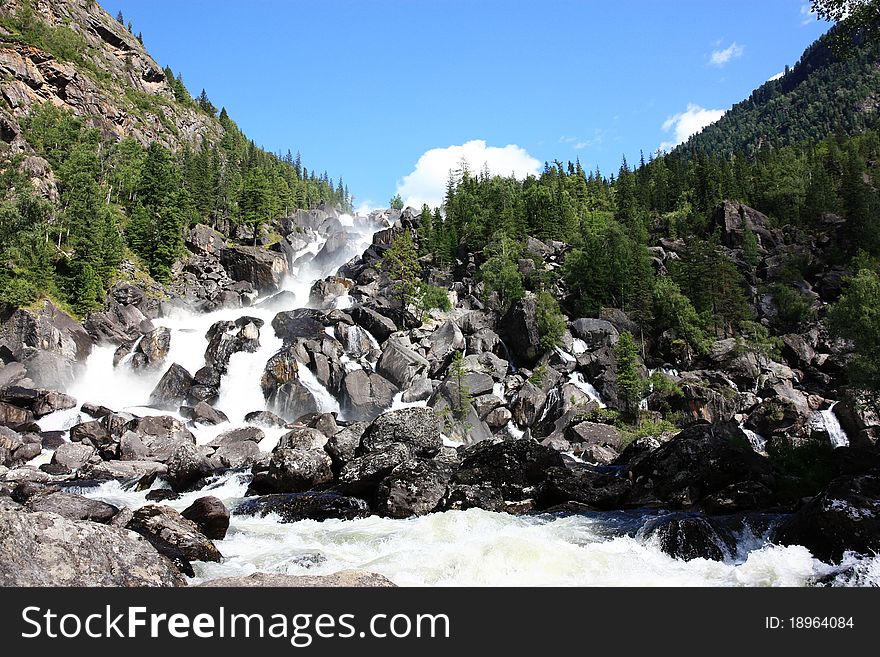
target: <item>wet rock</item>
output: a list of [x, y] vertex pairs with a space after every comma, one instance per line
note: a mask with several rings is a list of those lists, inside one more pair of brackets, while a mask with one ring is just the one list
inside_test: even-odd
[[438, 454], [443, 445], [441, 437], [441, 427], [439, 419], [432, 409], [425, 408], [410, 408], [386, 413], [380, 416], [368, 427], [361, 441], [361, 451], [366, 454], [385, 450], [393, 444], [398, 443], [406, 445], [411, 455], [417, 457], [432, 458]]
[[205, 360], [206, 364], [221, 375], [227, 372], [230, 359], [234, 354], [239, 352], [252, 353], [256, 352], [260, 346], [260, 329], [263, 325], [263, 320], [251, 317], [242, 317], [235, 321], [223, 321], [217, 322], [210, 327], [206, 335], [208, 342], [205, 353]]
[[308, 427], [304, 428], [295, 428], [280, 438], [278, 443], [275, 449], [279, 449], [318, 450], [323, 449], [329, 438], [319, 430]]
[[541, 506], [547, 508], [570, 502], [585, 504], [594, 509], [609, 510], [620, 508], [632, 488], [629, 479], [612, 474], [596, 472], [589, 469], [570, 470], [566, 468], [553, 467], [546, 472], [546, 484], [541, 495]]
[[192, 375], [183, 367], [175, 363], [169, 367], [152, 392], [149, 399], [149, 405], [156, 408], [175, 411], [185, 402], [194, 383]]
[[182, 517], [177, 511], [170, 507], [155, 505], [146, 505], [134, 511], [133, 516], [126, 528], [137, 533], [151, 543], [158, 552], [165, 555], [173, 561], [183, 570], [191, 570], [190, 561], [208, 561], [219, 562], [222, 556], [217, 548], [205, 535], [200, 532], [196, 524]]
[[381, 451], [373, 452], [350, 460], [344, 465], [339, 473], [338, 480], [344, 491], [363, 496], [372, 497], [379, 483], [390, 474], [393, 469], [409, 458], [409, 449], [403, 444], [395, 443]]
[[303, 492], [305, 493], [273, 494], [246, 498], [234, 508], [234, 515], [253, 515], [263, 517], [270, 514], [277, 515], [281, 522], [287, 523], [308, 520], [322, 521], [332, 519], [352, 520], [369, 516], [369, 509], [365, 501], [359, 498], [345, 496], [330, 492]]
[[206, 475], [210, 473], [212, 469], [202, 452], [195, 444], [188, 442], [181, 442], [172, 452], [166, 462], [167, 469], [166, 476], [173, 490], [180, 492], [187, 490]]
[[507, 509], [500, 490], [489, 484], [462, 484], [452, 481], [448, 485], [446, 498], [441, 503], [442, 510], [449, 510], [462, 511], [473, 508], [496, 512], [500, 512]]
[[290, 311], [280, 312], [273, 318], [272, 325], [277, 337], [283, 340], [285, 347], [295, 343], [300, 339], [314, 339], [321, 340], [326, 336], [323, 323], [318, 318], [321, 314], [303, 309]]
[[510, 404], [510, 409], [513, 415], [513, 419], [519, 426], [524, 427], [532, 426], [539, 418], [542, 411], [547, 400], [547, 395], [527, 380], [517, 392]]
[[302, 492], [311, 490], [334, 481], [331, 469], [332, 461], [325, 451], [316, 449], [308, 450], [281, 448], [273, 451], [268, 470], [264, 472], [255, 472], [251, 488], [259, 494], [274, 493]]
[[182, 443], [195, 444], [195, 437], [180, 420], [170, 416], [149, 416], [141, 418], [135, 418], [124, 425], [121, 444], [126, 441], [126, 431], [134, 435], [146, 449], [143, 458], [151, 459], [163, 462], [167, 461], [175, 449]]
[[382, 575], [356, 570], [347, 570], [327, 575], [317, 576], [294, 576], [277, 574], [255, 573], [247, 576], [223, 578], [205, 581], [199, 586], [210, 587], [256, 587], [260, 588], [275, 587], [289, 588], [310, 587], [334, 587], [355, 588], [392, 587], [396, 585]]
[[529, 440], [519, 440], [499, 443], [483, 442], [461, 449], [461, 464], [453, 479], [455, 483], [474, 485], [487, 484], [497, 489], [505, 501], [521, 501], [531, 496], [533, 487], [544, 482], [548, 468], [564, 466], [561, 455], [553, 449]]
[[570, 323], [571, 332], [573, 337], [582, 340], [586, 345], [587, 350], [592, 351], [605, 347], [611, 347], [617, 343], [619, 339], [619, 332], [611, 323], [605, 320], [589, 318], [580, 318]]
[[145, 476], [163, 474], [168, 470], [164, 464], [152, 461], [103, 461], [99, 463], [89, 463], [81, 471], [82, 476], [97, 480], [135, 481]]
[[246, 414], [244, 420], [249, 423], [265, 427], [280, 428], [284, 428], [287, 424], [282, 418], [268, 411], [255, 411]]
[[361, 306], [357, 306], [349, 310], [351, 316], [355, 323], [363, 328], [373, 335], [380, 344], [387, 340], [397, 329], [393, 321], [372, 309]]
[[[670, 508], [687, 508], [699, 505], [703, 500], [733, 485], [753, 483], [765, 491], [764, 506], [772, 503], [775, 481], [772, 467], [768, 459], [755, 453], [741, 429], [732, 423], [711, 425], [699, 424], [690, 427], [630, 466], [630, 475], [634, 485], [630, 502], [634, 504], [661, 504]], [[749, 505], [737, 510], [749, 510]]]
[[170, 562], [158, 553], [146, 540], [127, 530], [86, 521], [72, 521], [56, 514], [43, 512], [25, 513], [10, 511], [0, 511], [0, 586], [184, 586], [185, 580]]
[[356, 423], [344, 428], [329, 438], [324, 448], [333, 461], [334, 468], [337, 472], [345, 463], [355, 458], [357, 450], [360, 446], [361, 438], [366, 429], [366, 423]]
[[845, 552], [852, 551], [861, 554], [874, 554], [880, 551], [880, 475], [875, 473], [855, 476], [846, 475], [837, 478], [779, 527], [773, 534], [773, 541], [785, 545], [802, 545], [809, 549], [815, 557], [824, 561], [840, 561]]
[[208, 445], [212, 447], [218, 447], [245, 442], [260, 443], [265, 437], [265, 433], [257, 427], [242, 427], [225, 431], [212, 440]]
[[332, 276], [325, 279], [316, 281], [312, 286], [310, 290], [309, 301], [309, 305], [314, 308], [329, 309], [334, 307], [337, 298], [347, 295], [355, 283], [350, 279]]
[[380, 484], [377, 491], [377, 509], [384, 515], [395, 518], [404, 518], [423, 515], [434, 511], [446, 495], [447, 485], [452, 475], [452, 468], [441, 462], [420, 458], [406, 460], [396, 467]]
[[229, 421], [227, 416], [222, 412], [206, 403], [200, 401], [193, 407], [184, 406], [180, 407], [179, 411], [181, 415], [196, 424], [211, 425], [221, 424]]
[[[145, 498], [148, 501], [157, 502], [173, 500], [176, 500], [180, 498], [180, 494], [172, 490], [163, 488], [150, 490], [146, 493]], [[127, 523], [130, 519], [129, 517], [123, 525]]]
[[230, 516], [229, 512], [221, 500], [212, 496], [205, 496], [197, 499], [181, 513], [182, 517], [194, 523], [202, 534], [211, 540], [222, 540], [225, 536], [229, 526]]
[[736, 552], [736, 541], [731, 531], [710, 517], [700, 514], [685, 514], [677, 513], [663, 516], [649, 520], [639, 533], [645, 538], [656, 541], [663, 552], [677, 559], [688, 561], [698, 558], [716, 561], [724, 561]]
[[219, 462], [222, 467], [229, 468], [239, 468], [252, 466], [262, 460], [263, 454], [256, 442], [248, 441], [243, 441], [224, 445], [216, 449], [211, 459]]

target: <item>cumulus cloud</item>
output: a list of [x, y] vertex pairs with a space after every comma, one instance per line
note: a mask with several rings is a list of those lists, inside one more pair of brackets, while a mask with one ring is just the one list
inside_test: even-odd
[[463, 144], [428, 150], [418, 160], [413, 171], [398, 181], [396, 192], [403, 198], [405, 205], [420, 208], [424, 203], [434, 208], [442, 204], [449, 172], [460, 168], [462, 161], [466, 162], [470, 170], [475, 173], [487, 166], [491, 173], [499, 175], [513, 175], [521, 179], [530, 174], [538, 174], [542, 163], [530, 155], [526, 150], [515, 144], [510, 144], [503, 147], [490, 146], [483, 140], [472, 140]]
[[714, 109], [707, 109], [689, 102], [686, 111], [668, 117], [662, 126], [663, 133], [671, 133], [672, 139], [663, 142], [660, 146], [659, 150], [668, 150], [684, 142], [690, 137], [721, 118], [726, 110]]
[[783, 71], [771, 76], [768, 80], [768, 82], [777, 80], [781, 79], [784, 75], [784, 71]]
[[719, 67], [723, 66], [733, 59], [737, 58], [743, 55], [745, 48], [734, 41], [731, 45], [726, 48], [712, 51], [709, 61], [710, 64]]

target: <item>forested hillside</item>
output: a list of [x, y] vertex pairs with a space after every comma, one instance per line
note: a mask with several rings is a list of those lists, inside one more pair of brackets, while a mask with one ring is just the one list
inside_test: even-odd
[[0, 174], [2, 178], [0, 221], [0, 302], [23, 307], [46, 295], [82, 314], [100, 307], [121, 263], [127, 259], [160, 282], [169, 282], [173, 262], [183, 254], [183, 233], [196, 223], [208, 223], [227, 236], [255, 243], [271, 241], [270, 221], [299, 207], [350, 207], [351, 196], [343, 182], [307, 169], [299, 155], [266, 153], [243, 134], [224, 109], [216, 109], [204, 90], [194, 98], [169, 66], [161, 69], [144, 50], [141, 35], [135, 37], [120, 15], [115, 21], [94, 2], [43, 2], [39, 13], [28, 0], [9, 0], [0, 9]]

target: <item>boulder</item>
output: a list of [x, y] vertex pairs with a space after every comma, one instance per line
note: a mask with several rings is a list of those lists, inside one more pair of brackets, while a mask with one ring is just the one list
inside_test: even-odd
[[218, 425], [229, 421], [228, 417], [221, 411], [218, 410], [203, 401], [199, 401], [194, 407], [183, 406], [178, 410], [182, 416], [190, 420], [195, 424], [210, 425]]
[[432, 458], [439, 453], [443, 445], [441, 437], [441, 425], [439, 419], [432, 409], [415, 407], [389, 412], [380, 416], [368, 427], [361, 440], [361, 453], [366, 454], [382, 451], [397, 443], [407, 446], [411, 455], [415, 457]]
[[343, 381], [342, 392], [343, 397], [342, 404], [346, 417], [354, 421], [370, 421], [377, 417], [382, 411], [390, 407], [396, 394], [399, 390], [395, 385], [379, 374], [368, 372], [362, 369], [347, 372]]
[[817, 495], [780, 526], [773, 534], [772, 541], [785, 545], [802, 545], [809, 549], [816, 558], [828, 562], [842, 560], [844, 552], [851, 551], [864, 555], [876, 554], [880, 549], [880, 475], [873, 473], [853, 476], [847, 475], [836, 478]]
[[295, 576], [279, 574], [270, 574], [257, 572], [247, 576], [222, 578], [205, 581], [198, 586], [229, 588], [249, 587], [262, 588], [276, 587], [285, 588], [316, 587], [368, 588], [391, 587], [396, 586], [384, 576], [373, 573], [355, 570], [347, 570], [327, 575], [313, 576]]
[[400, 389], [406, 389], [418, 377], [427, 373], [430, 366], [429, 361], [404, 344], [399, 340], [393, 338], [386, 341], [382, 349], [381, 355], [377, 363], [376, 371]]
[[[730, 512], [765, 507], [773, 504], [775, 483], [772, 465], [767, 458], [756, 453], [740, 428], [732, 423], [707, 424], [703, 423], [691, 426], [631, 466], [629, 471], [633, 484], [633, 493], [629, 501], [634, 505], [662, 505], [668, 508], [685, 509], [702, 505], [708, 511], [723, 511]], [[722, 496], [732, 487], [736, 488], [745, 484], [755, 485], [744, 487], [752, 490], [752, 494], [738, 497], [731, 501], [735, 508], [718, 509], [712, 504], [714, 496]]]
[[166, 477], [173, 490], [177, 492], [182, 492], [188, 489], [213, 470], [198, 446], [189, 442], [181, 442], [171, 453], [166, 463], [167, 468]]
[[222, 556], [214, 544], [200, 531], [195, 523], [182, 517], [177, 511], [170, 507], [155, 505], [146, 505], [134, 511], [133, 515], [126, 528], [139, 534], [152, 544], [160, 554], [164, 554], [184, 571], [191, 570], [190, 561], [210, 561], [219, 562]]
[[297, 310], [281, 312], [274, 317], [272, 323], [276, 336], [283, 340], [285, 347], [295, 343], [300, 339], [313, 339], [322, 340], [326, 335], [323, 322], [319, 318], [323, 317], [320, 312], [306, 309], [297, 309]]
[[532, 295], [528, 295], [512, 305], [499, 323], [499, 330], [516, 365], [524, 367], [532, 367], [536, 364], [542, 353], [540, 342], [541, 338], [538, 326], [536, 298]]
[[218, 255], [225, 246], [225, 240], [222, 234], [203, 224], [198, 224], [189, 231], [185, 238], [185, 244], [191, 251], [211, 255]]
[[376, 507], [383, 515], [394, 518], [403, 518], [424, 515], [435, 510], [446, 495], [447, 485], [452, 475], [452, 468], [442, 462], [420, 458], [413, 458], [405, 461], [396, 467], [391, 472], [378, 486]]
[[73, 443], [65, 443], [57, 448], [54, 453], [52, 459], [52, 463], [61, 465], [67, 468], [71, 471], [75, 471], [81, 468], [92, 459], [96, 457], [96, 450], [89, 445]]
[[330, 492], [306, 492], [302, 493], [274, 494], [245, 498], [234, 509], [234, 515], [258, 516], [263, 517], [270, 514], [277, 516], [282, 523], [297, 522], [303, 520], [312, 520], [321, 521], [329, 519], [351, 520], [369, 516], [369, 508], [364, 500], [354, 497], [349, 497]]
[[0, 401], [0, 426], [15, 428], [28, 425], [34, 422], [34, 414], [29, 410]]
[[372, 309], [361, 306], [355, 306], [348, 311], [355, 323], [363, 328], [373, 335], [380, 344], [389, 338], [397, 329], [395, 323], [388, 318]]
[[393, 469], [409, 458], [409, 450], [404, 444], [394, 443], [385, 449], [354, 458], [344, 464], [339, 473], [338, 481], [344, 491], [361, 496], [372, 496], [380, 482], [391, 473]]
[[281, 254], [265, 250], [261, 247], [247, 246], [236, 246], [232, 248], [222, 248], [219, 254], [220, 262], [234, 281], [247, 281], [261, 294], [278, 292], [281, 288], [282, 281], [289, 271], [287, 259]]
[[286, 448], [276, 448], [272, 454], [267, 472], [255, 472], [250, 488], [261, 494], [276, 493], [305, 492], [333, 482], [332, 462], [328, 454], [322, 449], [307, 450]]
[[573, 337], [577, 339], [581, 340], [585, 343], [587, 350], [592, 351], [605, 347], [612, 347], [619, 341], [619, 331], [608, 321], [599, 319], [587, 318], [579, 318], [570, 323], [570, 329]]
[[37, 494], [28, 498], [25, 504], [26, 508], [33, 512], [44, 512], [53, 513], [71, 520], [87, 520], [106, 524], [118, 513], [119, 509], [112, 505], [96, 500], [87, 498], [76, 494], [58, 491], [45, 494]]
[[329, 309], [335, 307], [336, 299], [347, 294], [354, 284], [353, 280], [345, 278], [332, 276], [322, 280], [315, 281], [310, 290], [309, 301], [309, 306], [314, 308], [325, 309]]
[[239, 468], [251, 466], [262, 461], [263, 455], [257, 443], [250, 441], [243, 441], [224, 445], [216, 449], [212, 456], [212, 460], [219, 463], [223, 468]]
[[166, 462], [177, 447], [182, 443], [195, 444], [195, 437], [180, 420], [170, 416], [147, 416], [142, 418], [135, 418], [124, 425], [120, 442], [120, 449], [126, 438], [126, 432], [130, 432], [129, 439], [136, 437], [146, 450], [144, 458]]
[[587, 468], [579, 468], [573, 471], [567, 468], [553, 467], [546, 471], [546, 481], [541, 491], [540, 502], [543, 509], [570, 503], [584, 504], [593, 509], [610, 510], [621, 508], [632, 487], [630, 482], [627, 478]]
[[517, 502], [532, 497], [534, 487], [544, 482], [549, 468], [564, 466], [561, 455], [554, 450], [530, 440], [518, 440], [499, 443], [482, 442], [462, 449], [461, 456], [461, 465], [452, 480], [456, 483], [474, 485], [487, 484], [498, 490], [504, 500]]
[[239, 352], [254, 353], [260, 348], [260, 329], [264, 324], [263, 320], [252, 317], [242, 317], [235, 321], [220, 321], [213, 324], [209, 329], [206, 335], [208, 343], [205, 353], [205, 361], [208, 366], [220, 374], [226, 373], [232, 355]]
[[192, 375], [184, 368], [175, 362], [169, 368], [157, 384], [150, 396], [149, 401], [150, 406], [161, 409], [176, 411], [187, 399], [194, 382]]
[[611, 425], [589, 422], [582, 422], [568, 428], [565, 434], [568, 441], [572, 443], [579, 443], [609, 447], [615, 450], [621, 449], [621, 435], [618, 429]]
[[692, 514], [676, 513], [650, 519], [639, 532], [646, 540], [655, 541], [663, 552], [677, 559], [688, 561], [698, 558], [716, 561], [722, 561], [735, 555], [736, 549], [736, 540], [731, 531], [712, 518], [701, 514]]
[[28, 513], [0, 510], [0, 585], [21, 587], [98, 586], [184, 586], [185, 580], [169, 560], [162, 556], [143, 538], [127, 530], [86, 521], [74, 521], [53, 513], [40, 512]]
[[229, 512], [221, 500], [212, 496], [205, 496], [197, 499], [181, 513], [182, 517], [194, 523], [202, 534], [209, 539], [216, 540], [222, 540], [225, 536], [229, 526], [230, 518]]

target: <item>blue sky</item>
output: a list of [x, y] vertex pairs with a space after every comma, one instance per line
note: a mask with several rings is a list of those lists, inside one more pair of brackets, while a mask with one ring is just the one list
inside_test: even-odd
[[494, 173], [524, 175], [549, 161], [579, 158], [584, 167], [615, 173], [624, 154], [633, 163], [640, 155], [682, 140], [798, 59], [803, 50], [829, 27], [809, 14], [805, 0], [540, 0], [100, 0], [112, 16], [121, 9], [159, 63], [180, 72], [195, 95], [204, 87], [216, 106], [225, 106], [247, 135], [267, 150], [299, 150], [307, 167], [345, 178], [359, 206], [384, 206], [397, 191], [414, 204], [437, 201], [449, 170], [464, 156], [475, 170], [487, 163]]

